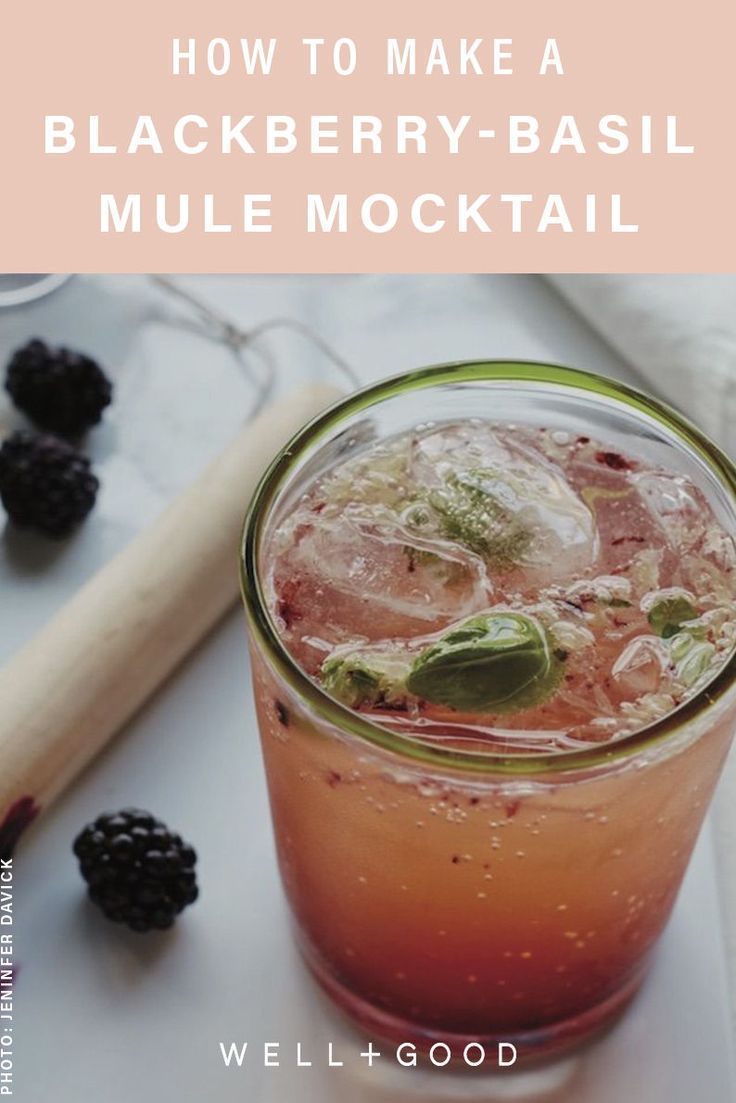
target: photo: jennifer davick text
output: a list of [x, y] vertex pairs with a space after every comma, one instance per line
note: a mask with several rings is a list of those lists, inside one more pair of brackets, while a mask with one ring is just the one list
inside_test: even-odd
[[13, 974], [13, 862], [13, 858], [1, 858], [0, 863], [0, 1066], [0, 1096], [13, 1096]]

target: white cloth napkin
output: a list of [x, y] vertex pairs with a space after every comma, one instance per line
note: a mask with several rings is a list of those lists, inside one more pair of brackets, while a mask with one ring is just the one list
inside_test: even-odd
[[[642, 386], [685, 412], [731, 455], [736, 455], [736, 275], [722, 275], [561, 275], [549, 277], [560, 292], [612, 346], [622, 353], [641, 378]], [[731, 752], [715, 801], [715, 831], [725, 935], [729, 964], [734, 1025], [736, 1032], [736, 752]]]
[[736, 454], [736, 275], [559, 275], [549, 277], [557, 288], [600, 334], [618, 350], [642, 376], [642, 384], [686, 413], [731, 454]]

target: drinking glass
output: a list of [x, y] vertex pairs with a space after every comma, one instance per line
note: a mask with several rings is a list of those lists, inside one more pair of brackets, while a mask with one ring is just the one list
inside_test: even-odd
[[470, 754], [390, 731], [334, 701], [295, 664], [278, 635], [264, 590], [269, 534], [319, 473], [380, 440], [423, 423], [481, 417], [583, 433], [642, 461], [686, 476], [699, 487], [726, 533], [736, 533], [736, 471], [728, 459], [692, 425], [668, 407], [617, 382], [553, 365], [488, 361], [430, 367], [379, 383], [348, 397], [302, 429], [271, 466], [253, 497], [243, 533], [242, 572], [256, 702], [279, 864], [298, 944], [309, 968], [334, 1001], [373, 1035], [418, 1045], [513, 1042], [521, 1060], [554, 1055], [602, 1030], [635, 995], [674, 902], [736, 724], [736, 658], [732, 655], [703, 690], [669, 714], [632, 734], [575, 750], [508, 755], [489, 745]]

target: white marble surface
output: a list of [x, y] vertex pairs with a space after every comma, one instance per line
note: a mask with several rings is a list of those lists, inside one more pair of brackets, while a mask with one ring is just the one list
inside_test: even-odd
[[[510, 1077], [491, 1082], [382, 1067], [367, 1070], [357, 1056], [361, 1040], [334, 1016], [295, 962], [275, 871], [240, 616], [235, 612], [61, 802], [30, 832], [19, 853], [16, 886], [16, 947], [21, 965], [16, 990], [16, 1099], [62, 1103], [197, 1103], [201, 1100], [285, 1103], [298, 1095], [308, 1103], [399, 1103], [425, 1099], [525, 1099], [529, 1103], [692, 1103], [725, 1103], [736, 1096], [711, 839], [704, 835], [648, 985], [626, 1018], [603, 1043], [556, 1071], [549, 1084]], [[75, 539], [56, 549], [6, 529], [0, 540], [0, 657], [11, 655], [87, 576], [153, 516], [232, 435], [248, 408], [249, 383], [224, 351], [172, 323], [170, 306], [144, 277], [76, 278], [42, 304], [0, 313], [0, 359], [26, 338], [37, 335], [86, 349], [108, 364], [117, 384], [115, 405], [89, 442], [103, 485], [97, 509]], [[366, 381], [421, 363], [474, 356], [552, 359], [630, 379], [627, 367], [548, 287], [534, 277], [230, 277], [195, 277], [184, 282], [245, 327], [284, 313], [307, 321], [329, 339]], [[108, 806], [146, 805], [192, 839], [200, 852], [202, 897], [170, 936], [135, 937], [106, 923], [87, 905], [68, 845], [81, 824]], [[267, 342], [282, 384], [329, 371], [321, 355], [295, 336], [278, 335]], [[277, 1070], [252, 1062], [240, 1070], [222, 1068], [217, 1042], [248, 1039], [254, 1048], [265, 1040], [282, 1039], [285, 1063]], [[344, 1069], [325, 1069], [323, 1043], [334, 1038], [346, 1061]], [[292, 1048], [298, 1039], [312, 1050], [313, 1068], [295, 1070]], [[0, 426], [12, 424], [14, 415], [0, 405]]]

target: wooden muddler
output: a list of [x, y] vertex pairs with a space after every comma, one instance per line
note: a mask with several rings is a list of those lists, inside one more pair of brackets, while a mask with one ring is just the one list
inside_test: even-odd
[[238, 598], [237, 554], [240, 530], [248, 501], [266, 464], [297, 429], [340, 395], [327, 385], [313, 385], [281, 397], [246, 425], [229, 447], [162, 515], [85, 584], [49, 623], [0, 672], [0, 851], [9, 852], [26, 824], [55, 798], [128, 720]]

